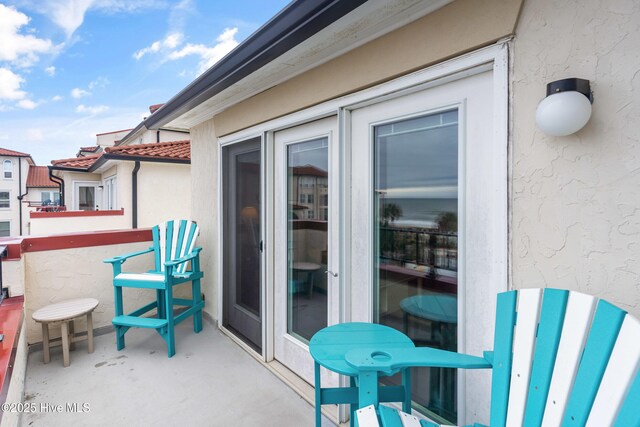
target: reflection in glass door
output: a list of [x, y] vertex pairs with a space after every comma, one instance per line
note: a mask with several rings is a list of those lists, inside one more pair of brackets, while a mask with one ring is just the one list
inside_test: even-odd
[[[274, 237], [273, 241], [274, 257], [274, 340], [274, 358], [310, 384], [314, 383], [313, 361], [308, 350], [308, 342], [315, 332], [327, 325], [337, 323], [339, 314], [339, 274], [327, 274], [328, 271], [339, 272], [337, 212], [338, 208], [335, 173], [338, 162], [335, 138], [337, 131], [337, 117], [333, 116], [274, 132], [274, 199]], [[338, 386], [338, 377], [323, 370], [323, 384]]]
[[325, 272], [327, 268], [328, 202], [328, 138], [323, 138], [287, 145], [287, 215], [288, 221], [287, 230], [288, 252], [287, 262], [288, 268], [287, 325], [287, 333], [308, 344], [314, 333], [327, 326], [327, 285]]
[[[375, 291], [374, 320], [402, 331], [419, 346], [427, 346], [453, 351], [457, 350], [457, 317], [458, 189], [458, 110], [455, 109], [422, 116], [373, 126], [374, 160], [374, 219], [376, 265], [374, 275]], [[442, 418], [451, 421], [456, 421], [456, 374], [454, 369], [419, 368], [413, 371], [413, 399], [415, 403]]]
[[262, 346], [261, 295], [261, 254], [262, 250], [261, 229], [261, 141], [257, 139], [223, 148], [223, 238], [225, 242], [223, 256], [224, 295], [223, 314], [223, 325], [260, 353]]

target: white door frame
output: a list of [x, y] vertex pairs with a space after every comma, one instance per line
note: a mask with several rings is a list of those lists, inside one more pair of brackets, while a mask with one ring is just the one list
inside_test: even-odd
[[97, 205], [99, 209], [98, 201], [102, 199], [102, 194], [99, 193], [100, 189], [101, 181], [91, 181], [73, 180], [73, 210], [79, 210], [79, 193], [78, 191], [80, 186], [87, 187], [94, 187], [94, 210], [96, 210], [95, 207]]

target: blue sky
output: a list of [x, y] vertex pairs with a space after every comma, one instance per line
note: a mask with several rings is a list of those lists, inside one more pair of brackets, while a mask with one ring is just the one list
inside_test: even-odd
[[0, 0], [0, 147], [30, 153], [38, 165], [48, 165], [52, 159], [74, 157], [79, 147], [95, 145], [95, 134], [135, 127], [147, 114], [149, 105], [165, 102], [284, 7], [288, 0], [192, 0], [174, 1], [152, 0]]

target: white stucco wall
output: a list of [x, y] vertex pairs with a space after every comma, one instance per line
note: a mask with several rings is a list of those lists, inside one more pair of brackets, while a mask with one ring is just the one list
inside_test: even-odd
[[[8, 191], [10, 194], [10, 208], [0, 208], [0, 221], [10, 221], [10, 236], [17, 236], [21, 235], [20, 226], [20, 202], [17, 197], [26, 191], [26, 182], [29, 168], [29, 164], [26, 158], [4, 156], [0, 156], [0, 191]], [[5, 178], [3, 166], [5, 160], [11, 160], [13, 167], [12, 178]], [[26, 227], [23, 223], [23, 228], [26, 235]], [[20, 178], [20, 167], [22, 176]]]
[[201, 269], [206, 274], [202, 282], [202, 291], [205, 295], [205, 311], [211, 315], [213, 319], [218, 319], [219, 315], [217, 308], [217, 276], [221, 267], [216, 264], [220, 231], [218, 225], [217, 193], [218, 183], [218, 157], [217, 142], [213, 121], [209, 121], [191, 130], [192, 141], [197, 140], [197, 144], [191, 143], [191, 185], [192, 191], [195, 196], [191, 199], [192, 217], [198, 224], [201, 230], [199, 238], [198, 245], [204, 248], [201, 254]]
[[151, 162], [141, 162], [141, 166], [138, 172], [138, 227], [143, 228], [152, 226], [170, 219], [186, 219], [191, 218], [191, 182], [190, 165], [186, 164], [155, 163]]
[[[512, 215], [512, 278], [514, 288], [546, 286], [573, 289], [603, 297], [640, 317], [640, 176], [638, 163], [640, 149], [640, 2], [632, 0], [601, 1], [597, 0], [570, 1], [530, 0], [524, 4], [513, 46], [512, 98], [513, 132], [512, 194], [510, 199]], [[550, 137], [535, 129], [534, 117], [537, 104], [544, 97], [546, 83], [568, 77], [590, 79], [595, 98], [592, 117], [585, 128], [570, 137]]]
[[35, 218], [30, 218], [30, 231], [32, 236], [43, 236], [68, 233], [92, 231], [111, 230], [119, 230], [131, 228], [129, 215], [123, 215], [93, 216]]
[[[67, 299], [87, 297], [97, 298], [100, 302], [93, 315], [94, 328], [109, 326], [114, 315], [114, 296], [112, 282], [113, 278], [111, 265], [101, 262], [107, 258], [148, 248], [152, 242], [141, 242], [137, 243], [88, 247], [27, 253], [22, 255], [26, 263], [25, 278], [26, 289], [25, 298], [25, 322], [27, 322], [27, 335], [29, 344], [42, 341], [41, 326], [33, 321], [31, 316], [34, 311], [46, 305]], [[156, 297], [153, 290], [126, 289], [124, 293], [125, 311], [130, 311], [152, 301]], [[127, 260], [123, 270], [135, 272], [145, 271], [153, 267], [153, 258], [151, 253]], [[86, 324], [84, 319], [76, 321], [76, 331], [86, 330]], [[51, 328], [52, 336], [59, 336], [59, 330]]]

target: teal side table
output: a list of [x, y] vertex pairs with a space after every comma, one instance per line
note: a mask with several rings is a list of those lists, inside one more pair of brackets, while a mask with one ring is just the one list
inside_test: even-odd
[[[355, 379], [359, 372], [347, 364], [345, 357], [346, 353], [352, 350], [365, 347], [372, 347], [382, 350], [386, 348], [411, 348], [415, 346], [409, 337], [397, 330], [383, 325], [369, 323], [354, 322], [339, 324], [327, 327], [317, 332], [312, 338], [309, 345], [310, 353], [314, 360], [315, 388], [315, 409], [316, 427], [321, 427], [321, 406], [325, 404], [350, 404], [350, 425], [354, 426], [354, 413], [358, 408], [358, 389]], [[402, 402], [404, 412], [411, 412], [411, 384], [410, 367], [402, 370], [402, 386], [383, 386], [379, 387], [380, 402]], [[350, 377], [350, 387], [321, 388], [320, 366], [332, 371]]]

